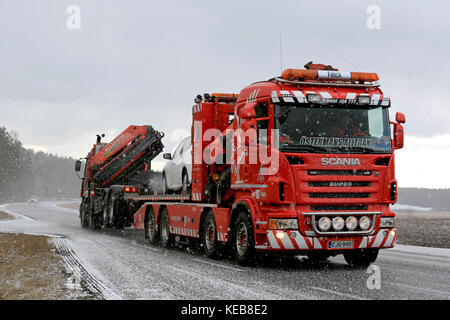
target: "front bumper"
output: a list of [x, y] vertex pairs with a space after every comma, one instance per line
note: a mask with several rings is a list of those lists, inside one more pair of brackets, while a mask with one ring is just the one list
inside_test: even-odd
[[[333, 251], [338, 249], [328, 249], [328, 241], [353, 241], [353, 247], [338, 250], [378, 248], [390, 248], [394, 247], [397, 234], [397, 228], [388, 228], [386, 229], [380, 229], [375, 235], [360, 236], [338, 237], [326, 236], [328, 237], [314, 237], [302, 236], [298, 230], [290, 230], [286, 231], [280, 230], [267, 230], [267, 240], [264, 244], [255, 246], [256, 250], [261, 251], [302, 250], [328, 250]], [[283, 233], [282, 237], [277, 237], [277, 233]]]

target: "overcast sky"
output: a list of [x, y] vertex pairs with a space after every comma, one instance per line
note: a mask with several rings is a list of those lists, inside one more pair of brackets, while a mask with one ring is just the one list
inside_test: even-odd
[[[335, 66], [341, 70], [377, 72], [380, 76], [383, 90], [392, 97], [392, 115], [397, 111], [405, 112], [407, 118], [405, 148], [397, 152], [397, 176], [400, 186], [433, 187], [450, 187], [450, 173], [445, 167], [450, 156], [450, 65], [449, 61], [450, 5], [449, 1], [383, 1], [379, 0], [365, 1], [166, 1], [110, 0], [34, 1], [0, 0], [0, 124], [16, 132], [26, 147], [78, 158], [85, 156], [98, 133], [105, 133], [110, 139], [131, 124], [149, 124], [166, 133], [165, 144], [170, 152], [177, 139], [187, 134], [191, 124], [191, 108], [195, 94], [209, 92], [236, 92], [254, 81], [267, 79], [280, 74], [280, 31], [282, 35], [282, 54], [283, 68], [299, 68], [310, 60]], [[72, 15], [66, 11], [71, 4], [80, 8], [80, 29], [69, 29], [66, 22]], [[366, 12], [371, 4], [380, 8], [380, 29], [368, 29], [367, 23], [374, 11]]]

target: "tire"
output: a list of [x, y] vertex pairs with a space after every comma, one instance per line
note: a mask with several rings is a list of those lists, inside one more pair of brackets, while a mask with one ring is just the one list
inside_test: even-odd
[[153, 209], [150, 209], [146, 217], [145, 222], [145, 237], [148, 241], [149, 244], [154, 244], [157, 242], [159, 234], [158, 233], [157, 223], [155, 217]]
[[253, 225], [251, 221], [246, 212], [243, 211], [239, 213], [233, 228], [233, 248], [235, 260], [242, 265], [249, 265], [253, 263], [255, 257], [254, 238], [254, 234]]
[[102, 230], [104, 230], [110, 227], [110, 213], [109, 209], [110, 199], [109, 196], [105, 201], [102, 214], [103, 214], [102, 221]]
[[112, 197], [110, 197], [109, 206], [109, 218], [110, 216], [112, 226], [116, 229], [123, 229], [124, 227], [124, 223], [123, 219], [124, 218], [119, 215], [119, 210], [117, 201]]
[[202, 240], [204, 251], [206, 256], [212, 258], [216, 258], [218, 255], [218, 247], [219, 245], [217, 239], [217, 229], [214, 214], [212, 211], [209, 211], [206, 216], [202, 228]]
[[357, 250], [353, 250], [345, 251], [344, 253], [344, 257], [346, 261], [350, 266], [359, 267], [366, 267], [373, 263], [376, 259], [378, 255], [379, 249], [359, 249]]
[[182, 178], [182, 185], [181, 194], [185, 195], [191, 193], [191, 187], [189, 181], [189, 177], [187, 172], [186, 169], [183, 169]]
[[87, 212], [86, 212], [84, 203], [82, 202], [80, 206], [80, 221], [81, 227], [85, 229], [89, 227], [89, 223], [87, 219]]
[[173, 237], [170, 233], [170, 228], [169, 217], [168, 213], [167, 208], [165, 208], [161, 211], [161, 215], [159, 225], [159, 236], [161, 241], [161, 245], [163, 248], [167, 248], [172, 246], [173, 242]]

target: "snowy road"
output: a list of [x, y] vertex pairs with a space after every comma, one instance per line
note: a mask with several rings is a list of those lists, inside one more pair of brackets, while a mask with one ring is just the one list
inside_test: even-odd
[[85, 269], [111, 293], [103, 295], [107, 298], [138, 299], [299, 299], [450, 299], [450, 249], [438, 249], [403, 246], [381, 251], [375, 265], [379, 267], [381, 272], [381, 289], [367, 289], [367, 280], [374, 272], [367, 273], [365, 269], [351, 269], [341, 257], [330, 258], [327, 262], [311, 264], [307, 258], [286, 258], [279, 261], [269, 262], [255, 268], [241, 267], [228, 260], [214, 260], [203, 257], [200, 252], [181, 249], [163, 249], [157, 246], [147, 246], [142, 233], [131, 230], [119, 231], [111, 230], [104, 233], [85, 230], [80, 227], [77, 211], [60, 207], [54, 202], [45, 202], [37, 204], [12, 204], [0, 206], [0, 210], [17, 215], [15, 220], [0, 221], [0, 232], [19, 232], [61, 235], [77, 256]]

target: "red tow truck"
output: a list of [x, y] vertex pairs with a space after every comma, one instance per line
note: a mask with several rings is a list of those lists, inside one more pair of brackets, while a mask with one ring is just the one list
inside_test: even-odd
[[[127, 184], [116, 186], [113, 192], [107, 182], [108, 174], [96, 180], [90, 169], [109, 161], [110, 145], [105, 145], [95, 154], [95, 146], [88, 157], [82, 192], [83, 201], [79, 212], [83, 226], [94, 217], [103, 227], [120, 216], [118, 227], [132, 226], [145, 231], [145, 236], [152, 245], [159, 241], [164, 248], [170, 246], [176, 241], [198, 239], [208, 257], [215, 257], [228, 248], [238, 263], [246, 264], [260, 253], [281, 253], [304, 254], [313, 259], [321, 259], [340, 254], [352, 266], [366, 266], [375, 261], [380, 249], [393, 247], [397, 236], [395, 214], [389, 208], [397, 199], [397, 184], [394, 171], [394, 150], [403, 147], [405, 116], [397, 112], [395, 122], [389, 120], [390, 98], [381, 92], [376, 73], [344, 72], [327, 65], [309, 63], [303, 69], [287, 69], [278, 77], [254, 83], [246, 87], [238, 94], [217, 93], [198, 95], [192, 108], [192, 183], [189, 194], [154, 194], [147, 188]], [[150, 154], [142, 153], [141, 167], [146, 171], [151, 160], [162, 150], [161, 133], [155, 132], [153, 144], [149, 144]]]

